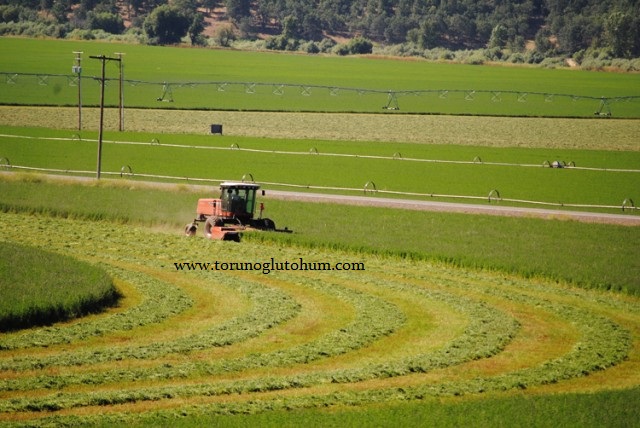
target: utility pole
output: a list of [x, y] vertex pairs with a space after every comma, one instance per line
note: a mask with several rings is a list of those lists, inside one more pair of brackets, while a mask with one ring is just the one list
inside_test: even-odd
[[116, 52], [115, 55], [117, 55], [119, 63], [119, 131], [123, 132], [124, 128], [124, 98], [123, 77], [124, 77], [123, 73], [123, 69], [124, 65], [122, 60], [122, 56], [125, 53]]
[[78, 130], [82, 130], [82, 105], [81, 84], [81, 74], [82, 70], [81, 63], [82, 59], [81, 57], [83, 52], [79, 51], [74, 51], [75, 57], [75, 63], [72, 68], [72, 72], [77, 75], [78, 97]]
[[100, 180], [101, 168], [103, 134], [104, 110], [105, 73], [105, 67], [106, 61], [121, 61], [121, 58], [113, 58], [102, 55], [100, 56], [90, 56], [90, 58], [99, 60], [102, 62], [101, 73], [101, 86], [100, 109], [99, 136], [98, 141], [97, 167], [97, 171], [96, 178]]

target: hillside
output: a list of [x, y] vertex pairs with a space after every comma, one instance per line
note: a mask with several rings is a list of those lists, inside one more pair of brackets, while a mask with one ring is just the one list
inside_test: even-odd
[[[561, 55], [574, 57], [579, 61], [587, 55], [629, 59], [640, 56], [640, 3], [630, 0], [581, 1], [551, 0], [474, 1], [396, 0], [253, 0], [163, 0], [143, 2], [136, 0], [66, 0], [60, 1], [0, 0], [0, 34], [85, 38], [104, 37], [103, 33], [124, 35], [151, 44], [178, 44], [185, 36], [193, 45], [216, 44], [225, 46], [236, 40], [266, 40], [267, 49], [321, 51], [333, 49], [336, 42], [356, 37], [381, 45], [403, 45], [405, 49], [493, 49], [493, 55], [500, 59], [505, 50], [516, 52], [535, 51], [535, 57], [529, 62], [539, 62], [546, 57]], [[362, 45], [357, 48], [337, 53], [361, 53]], [[370, 44], [364, 44], [364, 50], [370, 49]]]

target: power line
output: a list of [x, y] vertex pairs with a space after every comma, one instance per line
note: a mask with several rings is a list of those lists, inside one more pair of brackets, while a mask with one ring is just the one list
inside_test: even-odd
[[118, 58], [107, 57], [104, 55], [99, 56], [90, 56], [90, 58], [97, 59], [101, 61], [101, 78], [100, 80], [101, 84], [100, 107], [99, 132], [98, 146], [96, 178], [100, 180], [101, 171], [101, 167], [103, 135], [104, 111], [104, 103], [105, 81], [105, 65], [107, 61], [117, 61], [121, 63], [122, 59]]

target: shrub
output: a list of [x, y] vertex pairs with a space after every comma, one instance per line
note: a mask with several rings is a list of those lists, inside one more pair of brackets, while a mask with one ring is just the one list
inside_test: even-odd
[[334, 47], [336, 46], [336, 42], [333, 39], [329, 38], [325, 38], [320, 41], [319, 46], [321, 52], [326, 53], [331, 52]]
[[236, 40], [236, 35], [233, 26], [230, 24], [224, 24], [217, 27], [214, 36], [214, 40], [217, 45], [225, 47], [229, 47], [232, 43], [232, 42]]
[[363, 37], [358, 36], [350, 40], [347, 44], [348, 49], [351, 54], [368, 54], [372, 53], [373, 49], [373, 44], [370, 40]]
[[296, 39], [286, 37], [283, 35], [279, 35], [267, 39], [265, 46], [267, 49], [274, 50], [289, 51], [293, 51], [297, 50], [300, 44], [300, 41]]
[[438, 59], [443, 60], [451, 60], [455, 59], [455, 53], [449, 50], [445, 49], [440, 49], [438, 50], [439, 54]]
[[95, 40], [96, 38], [95, 36], [91, 30], [81, 29], [75, 29], [66, 35], [67, 40], [68, 39], [73, 40]]
[[384, 55], [407, 57], [415, 56], [417, 57], [422, 56], [424, 51], [416, 45], [412, 43], [404, 43], [400, 44], [381, 47], [377, 47], [374, 49], [374, 53]]
[[470, 54], [470, 55], [466, 56], [465, 60], [463, 61], [465, 64], [476, 65], [483, 65], [486, 59], [482, 51], [475, 51]]
[[525, 58], [523, 54], [518, 52], [515, 52], [508, 57], [508, 62], [516, 64], [520, 64], [525, 63]]
[[565, 64], [564, 60], [560, 59], [550, 58], [546, 58], [539, 64], [546, 68], [554, 69], [559, 67], [563, 67]]
[[335, 46], [334, 47], [332, 51], [335, 54], [343, 56], [350, 54], [349, 49], [346, 44], [339, 44]]
[[580, 64], [583, 60], [585, 56], [585, 50], [583, 49], [584, 50], [580, 50], [574, 53], [572, 57], [576, 62]]
[[125, 29], [123, 19], [119, 15], [109, 12], [89, 12], [88, 17], [88, 21], [87, 23], [90, 30], [102, 30], [108, 33], [115, 34], [121, 34]]
[[191, 20], [180, 10], [175, 7], [167, 5], [162, 5], [154, 9], [144, 21], [144, 29], [148, 37], [150, 43], [167, 44], [178, 43], [187, 33]]
[[542, 62], [545, 58], [546, 57], [539, 52], [537, 51], [531, 51], [526, 53], [524, 57], [526, 62], [530, 64], [538, 64]]
[[363, 37], [358, 36], [346, 43], [337, 45], [333, 48], [333, 52], [338, 55], [361, 54], [369, 54], [373, 52], [373, 43], [369, 40]]
[[0, 5], [0, 21], [5, 22], [16, 22], [20, 21], [20, 17], [22, 9], [20, 6], [10, 5]]
[[312, 41], [310, 42], [304, 43], [301, 45], [301, 49], [305, 52], [311, 54], [316, 54], [320, 53], [320, 49], [316, 43]]
[[68, 30], [66, 26], [61, 24], [41, 22], [40, 21], [32, 22], [22, 21], [18, 22], [0, 23], [0, 35], [18, 35], [30, 37], [43, 37], [64, 38]]
[[627, 72], [631, 72], [640, 71], [640, 59], [626, 59], [618, 58], [611, 61], [611, 66], [617, 70]]
[[497, 47], [491, 47], [484, 50], [484, 55], [488, 60], [495, 61], [499, 61], [503, 59], [504, 53], [501, 48]]

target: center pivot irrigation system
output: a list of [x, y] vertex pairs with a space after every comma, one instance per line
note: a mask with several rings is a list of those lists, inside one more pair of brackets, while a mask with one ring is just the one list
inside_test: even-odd
[[[462, 96], [465, 101], [474, 101], [478, 97], [482, 95], [488, 96], [491, 102], [500, 102], [509, 97], [521, 103], [525, 103], [534, 96], [542, 99], [547, 103], [553, 102], [557, 98], [569, 99], [573, 101], [592, 100], [596, 106], [594, 116], [612, 116], [611, 104], [625, 102], [640, 101], [640, 96], [604, 97], [585, 96], [572, 94], [563, 94], [539, 92], [489, 90], [447, 89], [386, 90], [334, 86], [276, 83], [234, 82], [191, 82], [175, 83], [163, 82], [161, 95], [156, 101], [169, 102], [174, 102], [173, 93], [173, 87], [183, 88], [181, 87], [215, 86], [218, 92], [235, 91], [244, 91], [247, 95], [255, 94], [259, 88], [270, 90], [274, 96], [283, 96], [287, 92], [297, 92], [302, 96], [311, 96], [313, 92], [320, 91], [336, 97], [341, 93], [354, 93], [360, 95], [387, 95], [386, 103], [381, 108], [385, 110], [401, 110], [399, 101], [399, 97], [434, 95], [441, 99], [446, 99], [453, 96]], [[148, 84], [154, 84], [153, 82], [131, 81], [133, 85]]]
[[[158, 82], [123, 79], [121, 56], [112, 59], [120, 62], [120, 76], [116, 78], [108, 78], [97, 76], [82, 76], [78, 57], [74, 66], [72, 75], [56, 74], [43, 74], [0, 72], [0, 78], [6, 85], [33, 84], [47, 87], [53, 80], [65, 80], [67, 85], [80, 88], [82, 80], [88, 80], [103, 83], [108, 86], [113, 82], [120, 84], [121, 129], [123, 120], [122, 111], [123, 88], [125, 84], [133, 87], [156, 86], [155, 95], [149, 102], [175, 102], [180, 94], [180, 89], [200, 89], [220, 93], [224, 92], [251, 95], [257, 94], [281, 97], [288, 95], [297, 95], [305, 97], [318, 96], [337, 97], [341, 95], [358, 96], [376, 95], [376, 101], [382, 97], [387, 100], [380, 106], [383, 110], [401, 111], [401, 98], [425, 96], [432, 96], [440, 100], [452, 100], [477, 101], [493, 103], [508, 102], [526, 103], [533, 102], [553, 103], [555, 101], [587, 101], [592, 107], [592, 111], [595, 116], [609, 117], [613, 115], [612, 105], [621, 103], [640, 102], [640, 95], [618, 96], [592, 96], [561, 93], [503, 90], [445, 89], [432, 89], [390, 90], [307, 84], [220, 81], [176, 82]], [[411, 108], [412, 112], [437, 112], [429, 110], [428, 104], [421, 111]], [[370, 100], [362, 109], [371, 111]], [[79, 95], [78, 106], [82, 102]]]

